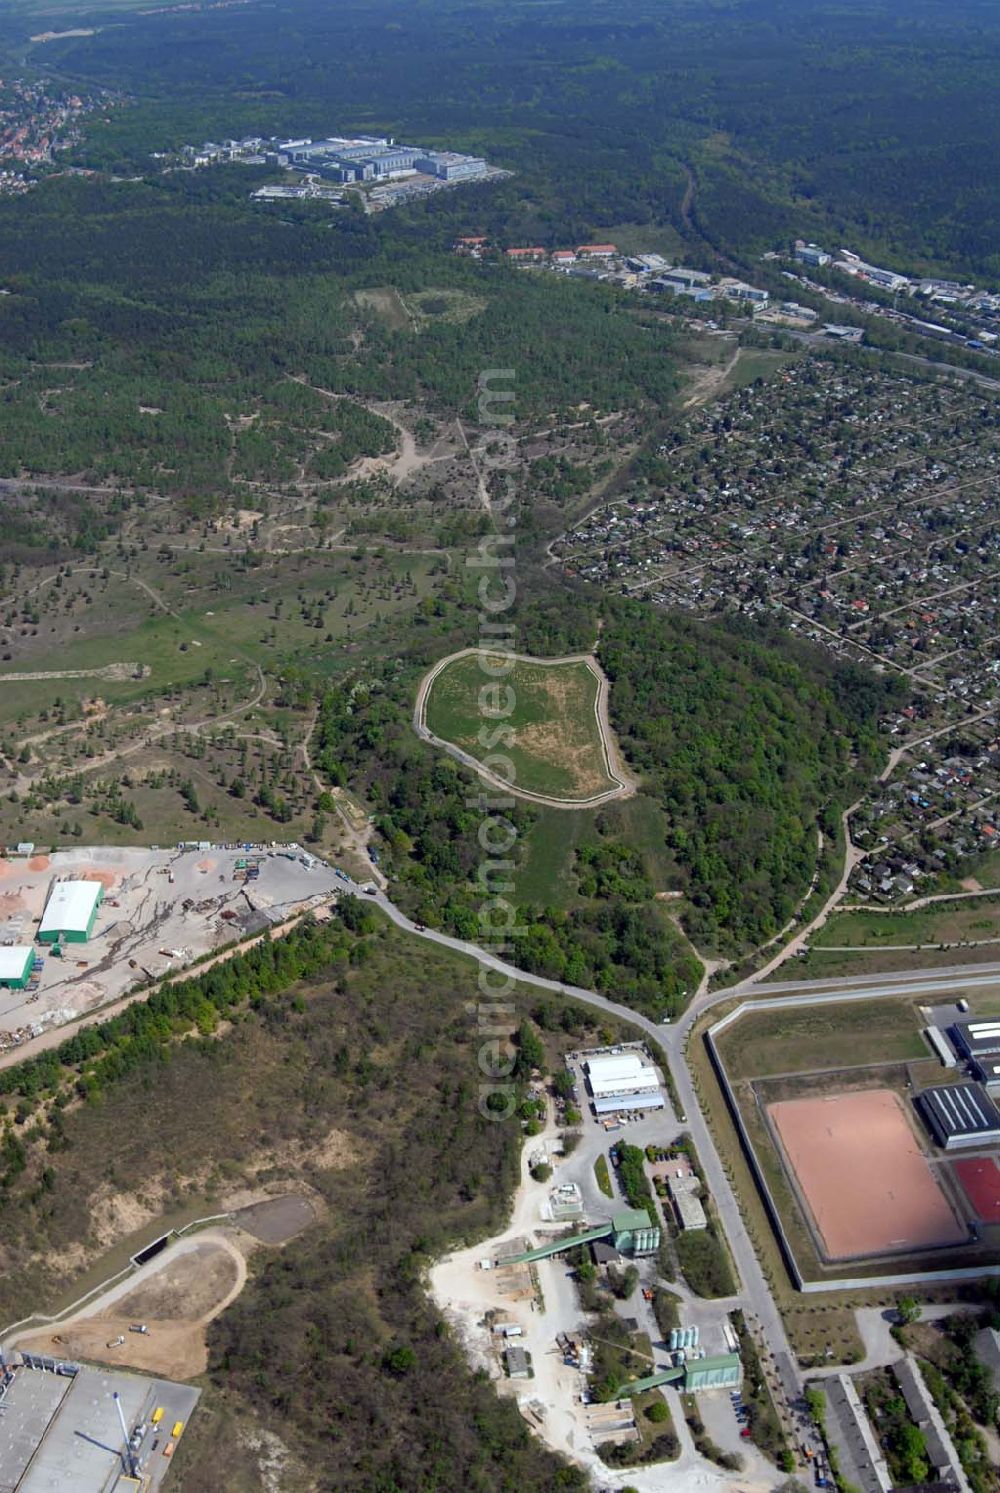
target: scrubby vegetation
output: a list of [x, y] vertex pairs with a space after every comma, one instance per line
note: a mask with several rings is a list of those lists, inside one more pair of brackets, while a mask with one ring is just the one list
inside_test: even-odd
[[836, 806], [855, 779], [858, 758], [873, 766], [879, 751], [875, 735], [877, 694], [857, 670], [832, 668], [817, 655], [766, 645], [764, 638], [663, 617], [642, 603], [619, 603], [601, 637], [601, 661], [612, 682], [610, 714], [633, 769], [668, 813], [670, 842], [687, 881], [686, 925], [698, 945], [735, 948], [764, 941], [783, 926], [808, 886], [817, 858], [817, 826], [836, 834]]
[[[743, 1366], [742, 1396], [748, 1412], [748, 1421], [753, 1441], [780, 1466], [788, 1459], [790, 1449], [774, 1404], [755, 1341], [748, 1329], [742, 1311], [732, 1313], [732, 1321], [739, 1340], [739, 1350]], [[794, 1465], [786, 1470], [794, 1470]]]
[[[172, 1014], [161, 1006], [133, 1024], [96, 1028], [103, 1061], [120, 1046], [130, 1061], [105, 1067], [101, 1088], [64, 1106], [46, 1097], [59, 1078], [55, 1067], [44, 1080], [37, 1066], [23, 1166], [0, 1191], [3, 1242], [0, 1309], [5, 1319], [23, 1315], [26, 1302], [44, 1306], [69, 1283], [63, 1275], [68, 1244], [98, 1251], [95, 1235], [119, 1191], [134, 1197], [136, 1177], [169, 1208], [186, 1205], [210, 1213], [222, 1194], [263, 1175], [303, 1178], [325, 1206], [322, 1220], [280, 1252], [264, 1253], [241, 1299], [211, 1326], [208, 1393], [179, 1450], [178, 1474], [186, 1487], [205, 1486], [230, 1459], [243, 1466], [247, 1428], [266, 1427], [313, 1467], [322, 1444], [321, 1487], [368, 1492], [377, 1486], [421, 1493], [430, 1469], [440, 1490], [582, 1488], [583, 1478], [542, 1450], [512, 1405], [470, 1372], [423, 1290], [423, 1270], [434, 1253], [498, 1226], [516, 1175], [520, 1127], [487, 1123], [478, 1113], [477, 1034], [465, 1011], [463, 990], [475, 989], [475, 970], [454, 956], [405, 939], [361, 909], [261, 948], [256, 964], [247, 957], [188, 981]], [[229, 1028], [198, 1035], [199, 1014], [225, 1011]], [[78, 1046], [62, 1055], [68, 1074], [88, 1071]], [[330, 1136], [340, 1137], [333, 1161], [323, 1153]]]

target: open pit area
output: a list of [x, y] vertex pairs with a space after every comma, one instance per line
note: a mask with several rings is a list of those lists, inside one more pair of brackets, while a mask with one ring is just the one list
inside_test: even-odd
[[[18, 1335], [15, 1346], [32, 1353], [65, 1357], [127, 1367], [186, 1381], [207, 1369], [206, 1326], [239, 1295], [247, 1279], [246, 1260], [233, 1229], [211, 1229], [174, 1242], [155, 1259], [99, 1295], [83, 1311], [51, 1327]], [[141, 1325], [146, 1332], [130, 1330]]]
[[306, 1195], [292, 1192], [260, 1199], [232, 1213], [227, 1220], [187, 1236], [173, 1237], [148, 1263], [134, 1265], [127, 1275], [99, 1291], [85, 1306], [55, 1323], [18, 1333], [4, 1344], [33, 1353], [107, 1364], [188, 1380], [207, 1369], [206, 1327], [237, 1298], [247, 1281], [247, 1259], [256, 1249], [283, 1245], [317, 1220], [317, 1205]]
[[[183, 848], [79, 848], [46, 855], [0, 858], [0, 944], [35, 944], [36, 962], [29, 988], [0, 988], [0, 1053], [96, 1011], [141, 986], [173, 974], [218, 949], [282, 923], [299, 912], [328, 900], [341, 882], [329, 865], [295, 846], [238, 847], [202, 844]], [[64, 943], [58, 957], [52, 946], [36, 945], [39, 923], [53, 883], [58, 879], [99, 881], [104, 895], [88, 940]]]

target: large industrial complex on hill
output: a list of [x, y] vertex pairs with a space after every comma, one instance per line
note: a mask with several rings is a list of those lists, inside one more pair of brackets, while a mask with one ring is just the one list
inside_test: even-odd
[[387, 136], [332, 136], [315, 139], [310, 137], [283, 139], [254, 136], [183, 147], [177, 159], [182, 166], [193, 168], [232, 163], [270, 167], [299, 174], [308, 187], [285, 185], [262, 187], [252, 195], [261, 201], [291, 196], [316, 196], [321, 190], [332, 204], [340, 200], [331, 187], [320, 189], [319, 182], [366, 189], [362, 199], [368, 209], [388, 206], [447, 187], [499, 178], [511, 174], [489, 164], [481, 156], [399, 142]]

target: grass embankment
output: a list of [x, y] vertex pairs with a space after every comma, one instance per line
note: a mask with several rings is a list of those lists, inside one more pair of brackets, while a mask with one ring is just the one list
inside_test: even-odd
[[909, 945], [951, 943], [1000, 937], [1000, 892], [993, 896], [965, 898], [933, 904], [913, 911], [881, 912], [851, 911], [835, 914], [811, 941], [814, 948], [878, 948], [888, 943]]
[[[426, 726], [439, 738], [460, 747], [478, 759], [488, 755], [478, 738], [484, 720], [504, 721], [512, 736], [503, 748], [516, 769], [516, 785], [524, 790], [574, 802], [616, 787], [607, 770], [602, 740], [595, 712], [599, 679], [584, 662], [557, 664], [517, 660], [511, 670], [496, 680], [482, 668], [479, 655], [467, 655], [448, 664], [432, 683], [426, 705]], [[513, 706], [509, 713], [501, 716], [500, 712], [509, 699]]]
[[614, 1198], [614, 1191], [610, 1175], [606, 1156], [602, 1153], [596, 1160], [594, 1164], [594, 1170], [597, 1183], [602, 1193], [609, 1198]]
[[812, 937], [807, 955], [773, 973], [773, 980], [788, 979], [793, 970], [797, 978], [890, 972], [916, 967], [989, 962], [1000, 954], [1000, 893], [995, 896], [957, 898], [909, 911], [850, 911], [837, 913]]
[[835, 1070], [872, 1063], [914, 1060], [928, 1056], [913, 1004], [903, 998], [745, 1014], [717, 1038], [718, 1046], [732, 1081], [806, 1071]]

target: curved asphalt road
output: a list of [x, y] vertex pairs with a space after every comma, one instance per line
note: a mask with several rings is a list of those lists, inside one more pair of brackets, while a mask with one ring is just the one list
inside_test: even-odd
[[[589, 990], [526, 972], [474, 944], [428, 928], [418, 928], [382, 891], [365, 894], [394, 924], [408, 933], [450, 949], [525, 984], [567, 996], [633, 1025], [664, 1049], [684, 1112], [678, 1119], [692, 1136], [742, 1283], [743, 1293], [773, 1355], [788, 1400], [799, 1397], [803, 1382], [779, 1312], [744, 1223], [739, 1202], [729, 1182], [695, 1091], [683, 1052], [695, 1022], [711, 1007], [740, 998], [780, 999], [783, 1004], [819, 1004], [887, 997], [903, 993], [945, 997], [958, 985], [1000, 985], [1000, 964], [959, 966], [880, 977], [877, 984], [861, 979], [841, 980], [830, 990], [831, 981], [791, 982], [760, 988], [748, 983], [696, 998], [677, 1023], [663, 1027], [630, 1008]], [[362, 892], [353, 882], [346, 889]]]

